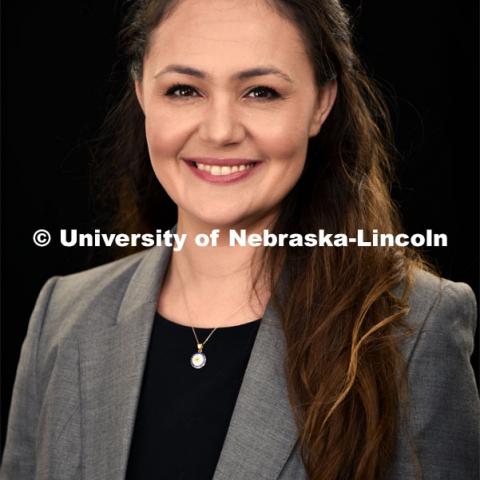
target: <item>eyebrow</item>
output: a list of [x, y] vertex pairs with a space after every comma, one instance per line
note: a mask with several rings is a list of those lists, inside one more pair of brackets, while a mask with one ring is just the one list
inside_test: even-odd
[[[253, 68], [241, 71], [236, 73], [231, 76], [231, 80], [244, 80], [253, 77], [271, 74], [278, 76], [291, 83], [294, 81], [288, 75], [277, 68], [272, 66], [259, 66]], [[199, 78], [204, 79], [210, 76], [205, 72], [189, 66], [176, 64], [172, 64], [167, 66], [155, 74], [154, 79], [165, 73], [172, 72], [189, 75]]]

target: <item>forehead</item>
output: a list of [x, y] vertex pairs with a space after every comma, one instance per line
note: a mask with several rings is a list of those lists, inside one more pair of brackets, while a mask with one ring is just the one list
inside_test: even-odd
[[146, 59], [159, 66], [172, 62], [182, 63], [200, 62], [203, 67], [218, 70], [220, 64], [225, 71], [230, 67], [255, 63], [273, 63], [278, 67], [295, 69], [303, 67], [308, 60], [304, 43], [295, 25], [277, 12], [263, 0], [182, 0], [169, 16], [152, 32], [149, 49]]

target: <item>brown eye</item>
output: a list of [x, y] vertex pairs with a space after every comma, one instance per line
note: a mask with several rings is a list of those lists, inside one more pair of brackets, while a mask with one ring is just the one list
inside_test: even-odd
[[193, 96], [191, 92], [196, 93], [196, 90], [190, 86], [185, 84], [176, 84], [169, 88], [165, 94], [167, 96], [175, 97], [186, 98]]
[[262, 99], [267, 100], [272, 100], [276, 98], [279, 98], [280, 96], [275, 90], [269, 87], [261, 86], [257, 87], [253, 88], [255, 89], [250, 90], [249, 95], [252, 93], [255, 93], [254, 98]]

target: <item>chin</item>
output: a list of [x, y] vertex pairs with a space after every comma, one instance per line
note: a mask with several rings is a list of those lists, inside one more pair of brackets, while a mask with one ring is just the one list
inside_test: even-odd
[[205, 214], [208, 212], [204, 212], [200, 215], [191, 214], [194, 219], [195, 217], [195, 223], [203, 224], [207, 225], [212, 229], [216, 228], [220, 229], [241, 228], [245, 228], [250, 223], [248, 220], [249, 216], [247, 215], [242, 216], [225, 213], [224, 215], [219, 215], [217, 210], [217, 212], [212, 212], [212, 215]]
[[203, 223], [211, 226], [211, 228], [225, 229], [236, 228], [239, 224], [243, 224], [242, 219], [224, 218], [212, 217], [210, 218], [206, 218], [200, 221]]

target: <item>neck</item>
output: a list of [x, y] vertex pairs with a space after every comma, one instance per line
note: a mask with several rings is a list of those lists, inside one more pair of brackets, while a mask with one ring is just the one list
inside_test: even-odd
[[[195, 222], [180, 215], [177, 224], [177, 234], [186, 234], [186, 240], [182, 250], [173, 251], [160, 298], [159, 310], [169, 317], [176, 316], [178, 323], [200, 327], [230, 326], [248, 322], [260, 318], [263, 314], [270, 295], [266, 278], [260, 278], [255, 291], [253, 289], [253, 281], [258, 272], [263, 247], [239, 246], [229, 246], [229, 229], [244, 229], [249, 233], [260, 233], [264, 228], [268, 228], [268, 222], [263, 222], [249, 227], [241, 225], [231, 226], [221, 228]], [[201, 247], [195, 244], [195, 236], [201, 233], [209, 235], [214, 228], [219, 228], [219, 235], [216, 246]]]

